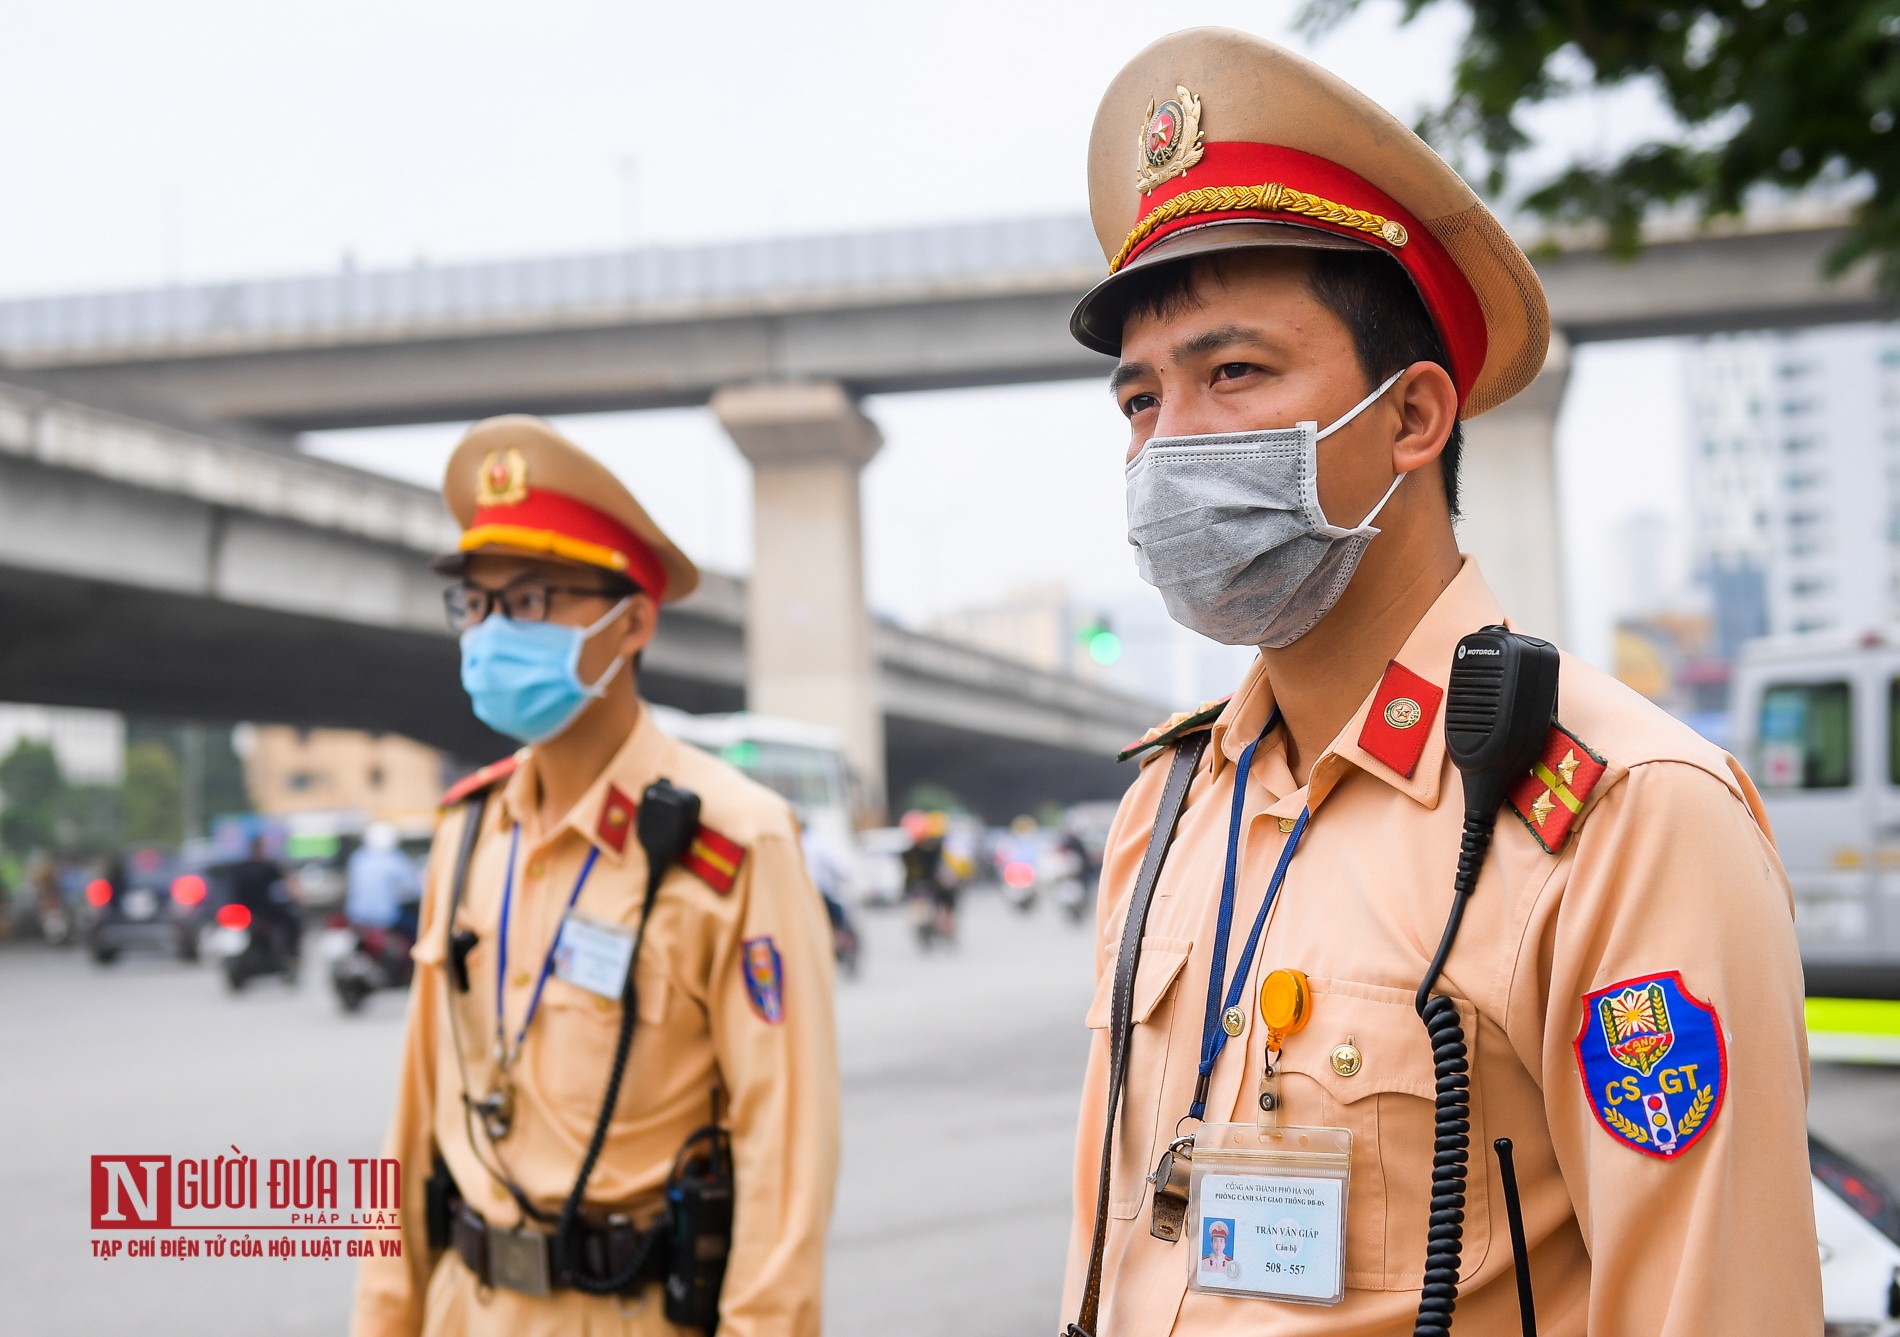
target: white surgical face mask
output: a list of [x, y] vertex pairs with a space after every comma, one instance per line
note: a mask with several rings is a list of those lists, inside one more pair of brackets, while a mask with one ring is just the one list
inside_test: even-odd
[[1356, 527], [1342, 528], [1326, 521], [1317, 493], [1317, 443], [1344, 426], [1389, 389], [1403, 372], [1397, 372], [1322, 432], [1313, 421], [1265, 431], [1152, 439], [1126, 470], [1128, 540], [1136, 549], [1138, 574], [1161, 592], [1170, 615], [1180, 624], [1222, 643], [1283, 648], [1302, 637], [1329, 612], [1347, 587], [1370, 539], [1380, 532], [1372, 524], [1405, 475], [1397, 476], [1383, 498]]

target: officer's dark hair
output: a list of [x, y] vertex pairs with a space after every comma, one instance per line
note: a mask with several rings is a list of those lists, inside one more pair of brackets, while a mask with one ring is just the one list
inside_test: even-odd
[[[1347, 326], [1368, 390], [1398, 371], [1419, 361], [1432, 362], [1452, 373], [1442, 337], [1410, 279], [1396, 261], [1378, 251], [1302, 250], [1306, 260], [1308, 288], [1315, 300]], [[1219, 282], [1220, 265], [1227, 257], [1209, 257], [1191, 262], [1163, 265], [1146, 274], [1131, 275], [1123, 309], [1123, 320], [1136, 316], [1171, 317], [1197, 304], [1196, 284], [1209, 275]], [[1450, 515], [1459, 516], [1459, 473], [1463, 443], [1462, 422], [1455, 419], [1439, 459]]]

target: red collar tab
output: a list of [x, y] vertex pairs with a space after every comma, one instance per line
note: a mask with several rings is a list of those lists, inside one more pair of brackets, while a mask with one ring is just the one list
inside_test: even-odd
[[637, 806], [634, 800], [615, 787], [609, 786], [597, 825], [596, 835], [600, 842], [617, 854], [622, 852], [632, 828]]
[[[557, 541], [547, 545], [557, 555], [566, 555], [559, 540], [567, 540], [575, 546], [602, 550], [603, 556], [620, 558], [613, 565], [623, 567], [628, 577], [657, 600], [663, 600], [667, 584], [665, 568], [652, 548], [618, 520], [589, 504], [565, 494], [545, 489], [530, 488], [523, 499], [513, 504], [477, 507], [467, 531], [471, 533], [486, 528], [533, 531]], [[495, 535], [496, 541], [507, 542], [507, 535]]]
[[445, 792], [439, 804], [443, 808], [448, 808], [488, 788], [512, 775], [519, 765], [519, 757], [513, 755], [488, 765], [456, 782]]
[[1559, 854], [1595, 788], [1607, 770], [1607, 762], [1559, 723], [1553, 723], [1540, 759], [1509, 791], [1508, 802], [1546, 853]]
[[1424, 749], [1443, 698], [1444, 690], [1395, 661], [1391, 661], [1377, 688], [1357, 742], [1361, 749], [1406, 779], [1411, 779]]
[[[1470, 281], [1429, 229], [1400, 204], [1364, 178], [1334, 162], [1300, 150], [1268, 144], [1227, 142], [1206, 144], [1199, 163], [1140, 198], [1140, 219], [1119, 268], [1126, 267], [1163, 237], [1213, 221], [1247, 219], [1294, 223], [1364, 241], [1396, 258], [1411, 277], [1445, 341], [1461, 403], [1484, 365], [1488, 339], [1483, 312]], [[1264, 202], [1247, 191], [1271, 184], [1285, 188], [1278, 208], [1257, 207]], [[1158, 211], [1173, 215], [1143, 233], [1147, 219]]]

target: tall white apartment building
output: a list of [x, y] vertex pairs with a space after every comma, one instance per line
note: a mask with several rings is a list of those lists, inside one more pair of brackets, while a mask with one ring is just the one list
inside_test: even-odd
[[1692, 424], [1692, 474], [1698, 577], [1708, 586], [1724, 651], [1752, 635], [1875, 628], [1900, 620], [1900, 325], [1863, 325], [1719, 336], [1699, 341], [1687, 359]]

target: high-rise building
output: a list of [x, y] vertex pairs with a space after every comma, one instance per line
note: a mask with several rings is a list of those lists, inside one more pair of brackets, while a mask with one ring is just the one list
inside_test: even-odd
[[1727, 658], [1750, 636], [1793, 634], [1826, 629], [1861, 631], [1900, 621], [1900, 324], [1716, 336], [1701, 341], [1688, 357], [1691, 410], [1696, 436], [1691, 452], [1698, 575], [1708, 590], [1721, 651]]

